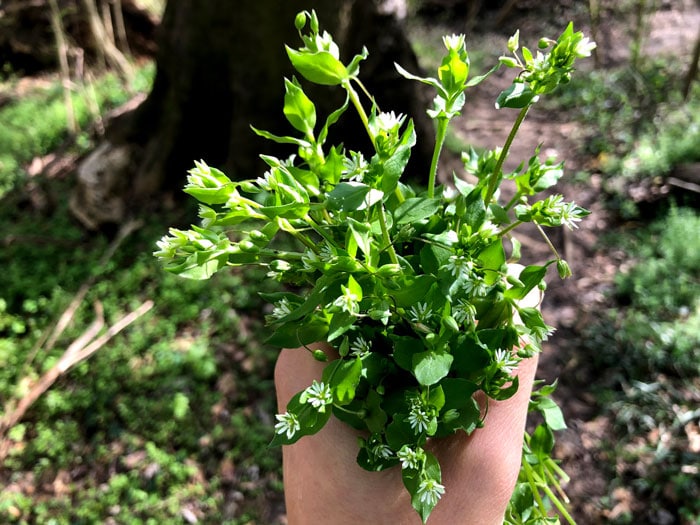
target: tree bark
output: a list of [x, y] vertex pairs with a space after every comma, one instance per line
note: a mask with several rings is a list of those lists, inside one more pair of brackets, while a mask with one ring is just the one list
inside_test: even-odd
[[[294, 75], [283, 45], [296, 46], [300, 41], [294, 25], [294, 15], [309, 6], [306, 0], [239, 0], [234, 4], [226, 0], [180, 0], [167, 3], [162, 23], [157, 56], [157, 72], [151, 93], [139, 108], [116, 122], [106, 134], [113, 148], [129, 148], [131, 161], [114, 179], [112, 189], [101, 187], [99, 193], [119, 198], [135, 207], [164, 191], [179, 194], [187, 171], [198, 158], [222, 169], [233, 178], [253, 178], [262, 174], [263, 165], [257, 155], [274, 151], [279, 157], [280, 147], [258, 137], [250, 130], [250, 125], [284, 135], [292, 130], [281, 117], [284, 91], [283, 78]], [[432, 125], [425, 115], [427, 96], [418, 84], [401, 79], [395, 72], [394, 60], [413, 72], [418, 70], [417, 62], [398, 18], [382, 11], [383, 0], [318, 0], [313, 3], [322, 27], [334, 35], [347, 62], [366, 45], [371, 57], [361, 65], [361, 77], [383, 110], [401, 111], [416, 119], [424, 152], [414, 150], [415, 166], [427, 166], [432, 142]], [[80, 177], [73, 201], [73, 208], [92, 218], [92, 225], [114, 221], [116, 217], [102, 218], [99, 198], [92, 203], [85, 181], [100, 179], [94, 176]], [[342, 104], [343, 96], [341, 88], [319, 91], [308, 87], [308, 91], [323, 115]], [[357, 119], [356, 126], [342, 126], [346, 131], [340, 139], [349, 147], [355, 147], [363, 136]], [[114, 173], [107, 163], [102, 171]]]

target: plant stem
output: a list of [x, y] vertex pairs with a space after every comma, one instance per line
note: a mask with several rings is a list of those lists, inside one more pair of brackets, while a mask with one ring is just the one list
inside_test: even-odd
[[445, 139], [449, 123], [449, 119], [445, 118], [439, 118], [437, 121], [436, 140], [433, 155], [431, 162], [428, 185], [428, 198], [433, 198], [439, 158]]
[[558, 497], [554, 494], [546, 483], [541, 484], [542, 489], [548, 497], [568, 523], [572, 525], [576, 525], [576, 523], [572, 517], [568, 512], [566, 508], [561, 502]]
[[538, 507], [541, 511], [544, 516], [547, 516], [547, 511], [543, 501], [539, 493], [538, 486], [539, 485], [536, 481], [533, 476], [533, 470], [532, 468], [523, 457], [522, 467], [525, 472], [527, 480], [529, 484], [534, 498], [536, 502]]
[[382, 238], [391, 260], [393, 264], [399, 264], [398, 258], [390, 238], [386, 222], [385, 210], [382, 202], [380, 202], [378, 207], [379, 211], [379, 220], [382, 233]]
[[556, 260], [561, 260], [561, 257], [558, 252], [554, 246], [551, 242], [547, 235], [539, 224], [535, 223], [533, 223], [536, 227], [542, 236], [544, 240], [548, 246], [555, 256]]
[[369, 125], [368, 117], [364, 109], [357, 93], [353, 88], [349, 80], [343, 82], [342, 85], [347, 92], [363, 124], [374, 147], [376, 148], [375, 138], [371, 132]]
[[511, 224], [500, 232], [498, 233], [499, 237], [502, 237], [523, 223], [522, 221], [518, 220]]
[[483, 202], [488, 206], [500, 182], [502, 168], [510, 148], [520, 126], [524, 120], [531, 105], [529, 105], [522, 108], [510, 132], [502, 149], [496, 165], [489, 181], [486, 197]]

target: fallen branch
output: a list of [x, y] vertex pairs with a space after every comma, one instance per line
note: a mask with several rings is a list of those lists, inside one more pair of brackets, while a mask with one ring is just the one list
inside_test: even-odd
[[[64, 311], [53, 330], [44, 334], [37, 342], [27, 358], [25, 366], [28, 366], [34, 358], [39, 349], [43, 347], [46, 351], [52, 349], [58, 339], [69, 325], [73, 318], [76, 312], [96, 278], [94, 274], [82, 284], [68, 306]], [[119, 246], [129, 235], [142, 226], [143, 222], [139, 220], [131, 220], [122, 225], [118, 233], [98, 262], [98, 267], [105, 266], [113, 256]]]
[[5, 410], [5, 415], [0, 421], [0, 462], [4, 460], [9, 450], [9, 440], [4, 439], [6, 432], [17, 424], [22, 418], [28, 409], [55, 383], [57, 379], [78, 363], [88, 358], [107, 343], [110, 339], [150, 310], [154, 305], [153, 301], [149, 300], [143, 303], [136, 309], [120, 318], [99, 337], [95, 338], [104, 326], [102, 307], [100, 303], [95, 303], [96, 320], [88, 327], [84, 333], [69, 346], [56, 364], [36, 381], [29, 391], [14, 408]]

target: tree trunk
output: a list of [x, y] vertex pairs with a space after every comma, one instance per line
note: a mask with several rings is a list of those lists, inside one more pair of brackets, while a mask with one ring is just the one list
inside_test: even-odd
[[[72, 207], [86, 224], [93, 228], [104, 222], [119, 222], [130, 207], [149, 202], [162, 191], [179, 193], [186, 172], [198, 158], [223, 169], [233, 178], [253, 178], [261, 175], [263, 165], [257, 155], [273, 150], [278, 155], [281, 148], [257, 137], [250, 129], [250, 125], [284, 135], [292, 129], [281, 118], [284, 92], [283, 77], [294, 75], [283, 45], [296, 46], [300, 41], [294, 25], [294, 14], [308, 7], [308, 0], [239, 0], [234, 3], [227, 0], [179, 0], [168, 3], [162, 20], [155, 81], [150, 95], [138, 109], [116, 122], [107, 133], [109, 144], [100, 150], [105, 162], [91, 161], [91, 172], [81, 169]], [[386, 1], [318, 0], [313, 3], [323, 28], [333, 34], [347, 60], [367, 45], [371, 57], [361, 65], [361, 77], [383, 109], [406, 113], [418, 121], [419, 143], [430, 151], [432, 125], [425, 115], [427, 100], [418, 84], [399, 79], [393, 66], [395, 60], [411, 71], [417, 71], [417, 62], [397, 17], [392, 13], [386, 13]], [[332, 111], [342, 103], [342, 89], [323, 90], [318, 99], [310, 87], [311, 97], [322, 112]], [[341, 140], [351, 148], [362, 135], [358, 118], [356, 128], [350, 127]], [[108, 156], [122, 160], [125, 148], [131, 161], [116, 169], [109, 165]], [[428, 165], [427, 154], [414, 151], [415, 165]], [[104, 207], [105, 199], [112, 204]]]

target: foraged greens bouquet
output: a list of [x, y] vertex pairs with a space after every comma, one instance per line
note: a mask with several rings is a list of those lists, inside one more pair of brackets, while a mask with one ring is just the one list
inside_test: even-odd
[[[285, 158], [262, 155], [269, 169], [259, 178], [233, 182], [219, 170], [197, 161], [184, 190], [199, 201], [201, 223], [187, 231], [172, 229], [158, 244], [157, 254], [168, 271], [193, 279], [207, 279], [216, 271], [232, 266], [255, 265], [269, 269], [269, 277], [291, 285], [290, 291], [264, 295], [273, 306], [268, 321], [275, 330], [269, 342], [284, 348], [306, 347], [315, 342], [326, 342], [340, 355], [326, 365], [323, 377], [292, 398], [285, 413], [277, 415], [273, 445], [291, 444], [320, 430], [332, 415], [363, 432], [356, 461], [372, 472], [399, 465], [413, 506], [425, 522], [444, 491], [439, 462], [424, 446], [428, 440], [489, 425], [473, 396], [478, 390], [493, 400], [508, 399], [518, 390], [518, 378], [512, 375], [521, 360], [535, 355], [551, 330], [536, 307], [520, 303], [532, 290], [544, 289], [544, 276], [552, 264], [563, 279], [571, 272], [552, 246], [553, 259], [544, 265], [515, 266], [522, 249], [513, 232], [523, 223], [534, 223], [546, 239], [543, 227], [573, 226], [589, 212], [555, 194], [537, 200], [537, 195], [555, 184], [563, 173], [563, 164], [539, 159], [538, 150], [513, 173], [502, 172], [510, 146], [527, 112], [540, 98], [569, 81], [575, 59], [588, 56], [595, 45], [569, 25], [557, 40], [540, 39], [536, 53], [519, 46], [518, 32], [508, 40], [508, 52], [488, 74], [469, 79], [470, 62], [463, 35], [443, 37], [446, 52], [435, 77], [422, 78], [395, 66], [404, 77], [428, 84], [437, 92], [428, 114], [436, 123], [436, 143], [425, 187], [413, 187], [401, 181], [416, 139], [413, 122], [405, 116], [381, 110], [359, 80], [360, 64], [368, 55], [366, 48], [345, 65], [331, 35], [320, 29], [316, 13], [303, 11], [294, 20], [303, 43], [299, 49], [286, 48], [296, 72], [311, 83], [343, 88], [346, 102], [322, 121], [298, 79], [285, 79], [284, 115], [298, 134], [281, 136], [253, 128], [256, 133], [278, 143], [298, 146], [298, 154]], [[497, 97], [496, 107], [520, 110], [503, 148], [462, 153], [468, 180], [455, 176], [452, 185], [436, 186], [436, 173], [448, 126], [465, 105], [465, 91], [502, 65], [518, 71], [513, 83]], [[544, 413], [543, 423], [524, 438], [521, 474], [506, 516], [511, 523], [557, 523], [558, 517], [548, 517], [549, 500], [569, 522], [559, 483], [566, 476], [551, 458], [552, 431], [565, 427], [560, 411], [548, 396], [555, 386], [545, 386], [533, 393], [530, 408]], [[331, 129], [351, 106], [359, 115], [373, 147], [368, 153], [328, 144]], [[502, 181], [512, 181], [516, 192], [506, 203], [499, 200]], [[293, 238], [298, 249], [282, 249], [272, 241], [282, 234]], [[328, 359], [323, 351], [308, 349], [320, 360]]]

